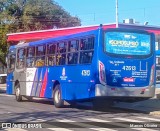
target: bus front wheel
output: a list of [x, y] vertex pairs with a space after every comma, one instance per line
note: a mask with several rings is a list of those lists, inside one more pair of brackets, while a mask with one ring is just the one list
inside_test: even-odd
[[18, 102], [22, 101], [22, 96], [20, 94], [20, 84], [18, 83], [15, 87], [15, 95], [16, 99]]
[[53, 91], [53, 100], [55, 107], [60, 108], [64, 106], [64, 100], [62, 100], [61, 89], [59, 84], [57, 85], [56, 85], [54, 90]]

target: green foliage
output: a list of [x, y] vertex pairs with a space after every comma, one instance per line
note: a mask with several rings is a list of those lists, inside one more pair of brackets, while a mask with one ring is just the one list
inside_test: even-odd
[[5, 64], [5, 57], [7, 53], [7, 41], [6, 34], [9, 33], [14, 33], [18, 32], [31, 31], [47, 29], [67, 27], [79, 26], [81, 25], [81, 21], [78, 17], [74, 17], [72, 16], [67, 12], [59, 5], [52, 0], [0, 0], [0, 61]]
[[7, 39], [6, 34], [8, 31], [8, 25], [0, 25], [0, 62], [4, 65], [6, 66], [5, 60], [7, 51], [8, 47], [7, 49], [8, 45], [5, 43], [7, 43], [6, 40]]

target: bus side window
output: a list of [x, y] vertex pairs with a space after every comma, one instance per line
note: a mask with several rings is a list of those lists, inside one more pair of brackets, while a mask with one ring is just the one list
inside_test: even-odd
[[66, 55], [67, 47], [67, 43], [65, 42], [60, 42], [59, 44], [58, 42], [57, 48], [56, 61], [56, 65], [65, 65], [66, 63]]
[[77, 64], [78, 62], [78, 53], [79, 41], [77, 40], [71, 40], [73, 41], [69, 41], [68, 49], [68, 53], [69, 51], [67, 58], [68, 56], [68, 64]]
[[20, 69], [24, 68], [25, 62], [25, 49], [23, 47], [22, 49], [18, 49], [17, 56], [17, 63], [16, 61], [17, 65], [16, 67], [19, 69]]
[[88, 49], [86, 50], [93, 50], [94, 48], [94, 37], [90, 37], [89, 39], [88, 37]]
[[36, 49], [36, 63], [35, 63], [37, 67], [44, 66], [45, 64], [45, 54], [46, 50], [45, 45], [39, 45], [41, 46], [37, 46]]
[[58, 43], [58, 53], [66, 53], [67, 46], [66, 42], [62, 42]]
[[92, 61], [94, 49], [94, 37], [87, 37], [89, 38], [85, 38], [81, 39], [80, 48], [80, 58], [79, 62], [80, 64], [87, 63], [91, 63]]
[[57, 54], [56, 59], [56, 65], [65, 65], [66, 58], [66, 54]]
[[27, 56], [26, 61], [26, 67], [34, 67], [35, 65], [35, 47], [28, 47], [27, 50], [27, 54], [26, 58]]
[[47, 47], [47, 59], [46, 63], [47, 61], [46, 65], [51, 66], [57, 65], [56, 64], [56, 55], [55, 57], [56, 51], [56, 44], [48, 44]]
[[81, 52], [80, 55], [80, 64], [85, 63], [91, 63], [92, 62], [93, 52], [94, 51], [89, 51], [87, 52]]
[[14, 54], [9, 54], [8, 57], [8, 73], [12, 72], [13, 70], [14, 72], [15, 66], [16, 55]]
[[48, 66], [52, 66], [56, 65], [56, 56], [54, 55], [50, 55], [52, 56], [47, 56]]
[[87, 38], [81, 39], [80, 50], [93, 50], [94, 48], [94, 37], [91, 37]]

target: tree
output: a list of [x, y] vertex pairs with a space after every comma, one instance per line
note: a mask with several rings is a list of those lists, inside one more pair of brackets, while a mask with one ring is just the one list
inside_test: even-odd
[[47, 29], [67, 27], [80, 26], [81, 22], [79, 18], [75, 16], [74, 17], [72, 16], [59, 5], [55, 2], [52, 0], [1, 0], [0, 3], [0, 60], [4, 65], [5, 63], [5, 57], [7, 53], [7, 41], [6, 34], [8, 33], [12, 33], [28, 31], [42, 30]]
[[6, 58], [5, 60], [6, 57], [7, 51], [8, 47], [7, 49], [8, 46], [6, 42], [7, 36], [6, 38], [6, 34], [8, 31], [8, 25], [0, 25], [0, 63], [2, 63], [5, 67], [6, 65], [6, 60], [5, 62]]
[[66, 27], [78, 26], [80, 25], [80, 21], [77, 17], [73, 17], [68, 13], [60, 6], [51, 0], [28, 0], [27, 5], [26, 3], [25, 8], [23, 14], [22, 21], [22, 25], [23, 29], [27, 30], [44, 29], [53, 28], [55, 25], [57, 28]]

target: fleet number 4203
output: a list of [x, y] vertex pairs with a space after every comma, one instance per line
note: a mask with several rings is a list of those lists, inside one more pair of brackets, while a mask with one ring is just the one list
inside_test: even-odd
[[123, 66], [122, 69], [125, 70], [131, 70], [135, 71], [136, 70], [136, 66]]

